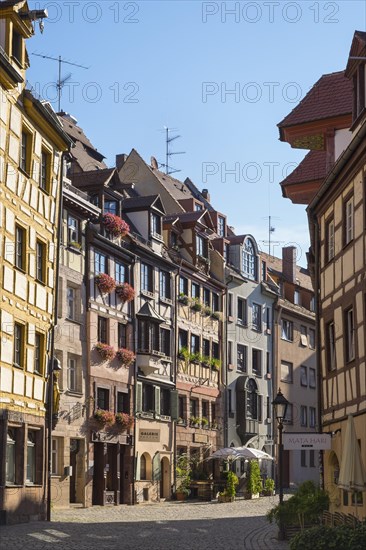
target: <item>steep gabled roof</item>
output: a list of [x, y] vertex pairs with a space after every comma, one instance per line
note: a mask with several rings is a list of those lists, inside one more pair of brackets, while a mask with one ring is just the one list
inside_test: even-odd
[[352, 113], [352, 104], [353, 88], [352, 83], [345, 75], [344, 71], [332, 73], [323, 75], [314, 85], [301, 101], [278, 125], [281, 135], [281, 128], [302, 124], [314, 121]]
[[76, 173], [72, 174], [71, 179], [73, 183], [76, 187], [81, 187], [85, 185], [92, 186], [105, 186], [109, 183], [113, 176], [116, 172], [116, 168], [106, 168], [108, 169], [85, 171], [87, 172]]
[[145, 209], [154, 207], [161, 212], [165, 214], [165, 210], [159, 195], [141, 196], [137, 196], [125, 199], [123, 203], [123, 209], [127, 211], [127, 210], [132, 211], [130, 210]]
[[[355, 31], [351, 46], [350, 48], [349, 57], [365, 57], [366, 49], [366, 32], [360, 31]], [[358, 64], [360, 64], [361, 60], [349, 59], [347, 65], [345, 73], [347, 77], [350, 77], [353, 73]]]
[[[280, 278], [280, 279], [287, 280], [283, 274], [282, 259], [275, 257], [261, 251], [261, 258], [266, 261], [267, 268]], [[302, 267], [296, 265], [296, 279], [299, 286], [307, 290], [313, 290], [309, 271]]]
[[326, 175], [326, 158], [327, 154], [326, 151], [310, 151], [301, 162], [280, 184], [284, 186], [292, 184], [303, 183], [311, 181], [323, 180]]
[[205, 225], [210, 229], [214, 229], [213, 223], [208, 211], [204, 210], [200, 210], [198, 211], [178, 213], [179, 220], [182, 224], [182, 225], [186, 224], [195, 223], [202, 223], [200, 224]]

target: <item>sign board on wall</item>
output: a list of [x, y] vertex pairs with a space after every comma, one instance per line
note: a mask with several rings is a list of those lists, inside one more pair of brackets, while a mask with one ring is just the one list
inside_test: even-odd
[[331, 449], [331, 435], [322, 433], [323, 434], [311, 433], [307, 434], [301, 433], [283, 433], [283, 440], [284, 450], [327, 450]]
[[139, 441], [152, 442], [159, 442], [160, 440], [160, 429], [140, 429], [139, 432]]

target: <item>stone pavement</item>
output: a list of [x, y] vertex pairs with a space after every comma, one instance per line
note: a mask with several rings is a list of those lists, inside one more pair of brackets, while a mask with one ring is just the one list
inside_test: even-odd
[[158, 504], [142, 504], [134, 506], [75, 508], [53, 512], [51, 523], [33, 523], [2, 527], [0, 534], [1, 550], [114, 550], [262, 550], [288, 550], [287, 543], [277, 541], [277, 527], [269, 524], [264, 516], [267, 510], [277, 503], [278, 497], [268, 497], [255, 500], [240, 500], [233, 503], [202, 502], [165, 502]]

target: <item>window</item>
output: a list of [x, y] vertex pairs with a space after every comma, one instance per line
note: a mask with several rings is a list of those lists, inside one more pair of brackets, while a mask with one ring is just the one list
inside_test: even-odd
[[108, 322], [107, 318], [102, 317], [98, 315], [98, 342], [103, 343], [108, 343]]
[[233, 343], [232, 341], [228, 341], [228, 364], [231, 365], [233, 364]]
[[191, 346], [190, 350], [192, 354], [198, 354], [200, 349], [199, 346], [200, 342], [200, 338], [198, 335], [192, 334], [191, 335]]
[[95, 265], [94, 267], [95, 275], [97, 275], [101, 273], [106, 273], [106, 267], [107, 261], [106, 256], [98, 252], [95, 252]]
[[234, 294], [230, 293], [228, 295], [228, 316], [231, 317], [233, 316], [233, 295]]
[[289, 362], [283, 361], [281, 361], [281, 381], [289, 383], [293, 383], [293, 364]]
[[24, 368], [24, 355], [25, 333], [25, 326], [19, 323], [15, 323], [14, 330], [14, 365], [17, 367]]
[[309, 427], [311, 428], [315, 428], [316, 424], [316, 408], [314, 407], [310, 407], [309, 410]]
[[306, 452], [305, 450], [301, 450], [301, 467], [305, 467], [307, 466], [306, 457]]
[[44, 346], [44, 335], [36, 332], [35, 336], [35, 340], [34, 363], [34, 372], [37, 374], [43, 374], [44, 370], [44, 362], [45, 356], [44, 358], [45, 353]]
[[313, 295], [310, 300], [310, 311], [315, 312], [315, 298]]
[[188, 346], [188, 332], [184, 330], [179, 330], [178, 337], [178, 350], [181, 351], [183, 347], [184, 348], [187, 348]]
[[243, 273], [249, 278], [256, 281], [256, 258], [254, 245], [251, 239], [246, 239], [243, 250], [242, 267]]
[[41, 159], [40, 168], [39, 181], [39, 185], [42, 190], [48, 192], [49, 190], [50, 175], [51, 161], [51, 155], [46, 151], [42, 148]]
[[99, 387], [98, 389], [97, 387], [97, 402], [96, 404], [98, 409], [105, 410], [109, 410], [110, 406], [109, 399], [109, 389]]
[[212, 293], [212, 311], [216, 312], [220, 310], [219, 299], [219, 295], [215, 293]]
[[68, 389], [71, 391], [76, 391], [78, 390], [77, 379], [77, 362], [75, 358], [68, 357]]
[[200, 297], [200, 285], [196, 283], [192, 282], [191, 287], [191, 297], [199, 299]]
[[344, 244], [346, 245], [353, 240], [354, 228], [354, 215], [353, 196], [347, 200], [344, 206]]
[[355, 121], [365, 108], [365, 65], [361, 63], [358, 67], [357, 71], [354, 73], [353, 78], [353, 121]]
[[297, 305], [301, 305], [301, 295], [299, 290], [295, 290], [294, 293], [294, 304]]
[[202, 417], [208, 419], [209, 415], [209, 402], [203, 400], [202, 403]]
[[170, 331], [167, 329], [161, 328], [160, 331], [160, 351], [164, 353], [164, 355], [168, 357], [171, 355], [170, 348]]
[[36, 479], [36, 432], [29, 430], [27, 437], [27, 458], [26, 479], [26, 483], [35, 483]]
[[142, 480], [146, 480], [147, 478], [147, 464], [146, 457], [145, 453], [141, 456], [140, 463], [140, 479]]
[[203, 290], [203, 299], [204, 305], [210, 307], [211, 303], [211, 294], [209, 289], [205, 288]]
[[21, 228], [20, 226], [16, 226], [15, 233], [15, 266], [23, 271], [27, 270], [26, 269], [26, 233], [25, 229]]
[[335, 334], [335, 325], [333, 320], [326, 325], [326, 345], [327, 363], [327, 367], [328, 371], [334, 371], [336, 368], [336, 357]]
[[151, 213], [151, 234], [161, 236], [161, 217], [158, 215], [154, 213]]
[[237, 346], [237, 369], [243, 372], [247, 372], [247, 347], [243, 345], [239, 344]]
[[315, 349], [315, 330], [310, 328], [309, 331], [309, 346], [311, 349]]
[[193, 417], [197, 417], [198, 415], [198, 400], [196, 399], [190, 399], [190, 416]]
[[308, 384], [307, 373], [307, 366], [301, 366], [300, 369], [300, 382], [301, 386], [306, 386], [306, 388]]
[[302, 427], [307, 427], [307, 406], [301, 406], [300, 409], [300, 423]]
[[187, 296], [188, 294], [188, 282], [187, 278], [180, 276], [179, 281], [179, 294], [182, 295]]
[[128, 282], [127, 272], [127, 268], [125, 264], [117, 262], [115, 264], [115, 280], [117, 284], [122, 284], [120, 283]]
[[184, 420], [186, 419], [186, 398], [183, 396], [179, 395], [178, 398], [178, 415], [179, 419]]
[[212, 423], [216, 423], [216, 404], [213, 402], [211, 402], [211, 421]]
[[118, 336], [117, 334], [118, 340], [118, 347], [121, 348], [126, 348], [127, 344], [127, 325], [123, 323], [118, 323], [117, 332], [118, 330]]
[[20, 65], [21, 63], [22, 65], [22, 59], [23, 41], [22, 37], [15, 29], [13, 25], [12, 42], [12, 57], [16, 59]]
[[68, 244], [72, 246], [76, 246], [78, 249], [80, 244], [79, 221], [79, 220], [73, 216], [69, 214], [67, 220]]
[[224, 237], [225, 235], [225, 218], [221, 216], [218, 216], [218, 224], [217, 231], [218, 229], [218, 234], [220, 237]]
[[178, 244], [178, 234], [172, 231], [170, 233], [170, 246], [173, 248], [177, 249], [179, 245]]
[[141, 291], [153, 292], [153, 269], [151, 265], [141, 263]]
[[307, 334], [307, 327], [303, 325], [301, 325], [300, 328], [300, 342], [302, 346], [307, 347], [308, 343]]
[[315, 454], [314, 450], [310, 450], [309, 453], [309, 466], [311, 467], [315, 467]]
[[160, 412], [161, 414], [166, 416], [170, 416], [171, 412], [170, 405], [170, 390], [165, 388], [161, 388], [160, 395]]
[[316, 372], [314, 368], [310, 368], [309, 371], [309, 387], [313, 389], [316, 388]]
[[75, 320], [76, 315], [75, 314], [75, 309], [76, 303], [75, 299], [76, 297], [76, 293], [75, 289], [71, 287], [67, 287], [67, 318], [71, 320]]
[[266, 309], [266, 324], [267, 330], [270, 330], [271, 328], [271, 308], [267, 306]]
[[238, 305], [237, 303], [238, 310], [237, 317], [238, 319], [238, 323], [245, 325], [247, 325], [247, 303], [246, 299], [238, 298]]
[[207, 258], [207, 244], [206, 239], [199, 235], [196, 235], [196, 255]]
[[61, 471], [60, 459], [61, 451], [60, 446], [61, 448], [60, 442], [61, 444], [60, 438], [56, 437], [52, 437], [51, 458], [51, 474], [54, 475], [60, 475]]
[[285, 420], [284, 418], [284, 423], [291, 424], [293, 423], [293, 404], [289, 403], [287, 408], [286, 415]]
[[228, 262], [228, 259], [229, 247], [227, 243], [223, 243], [223, 257], [225, 262]]
[[171, 283], [170, 272], [160, 271], [160, 298], [167, 299], [171, 299]]
[[111, 213], [109, 214], [117, 215], [118, 208], [116, 200], [104, 200], [104, 213]]
[[267, 277], [267, 265], [265, 261], [263, 261], [261, 262], [262, 274], [262, 280], [265, 281], [266, 281]]
[[38, 240], [37, 239], [36, 246], [36, 277], [39, 282], [45, 283], [46, 261], [46, 245], [42, 242]]
[[334, 258], [335, 252], [335, 239], [334, 224], [334, 220], [332, 217], [332, 219], [326, 222], [326, 261], [329, 261]]
[[18, 430], [14, 429], [8, 429], [7, 433], [6, 450], [6, 474], [5, 476], [6, 480], [6, 484], [15, 484], [17, 480], [16, 479], [16, 461], [17, 457], [16, 448], [16, 444], [17, 434]]
[[254, 379], [249, 379], [247, 386], [247, 408], [246, 406], [247, 413], [247, 417], [254, 420], [258, 418], [258, 404], [257, 385]]
[[256, 375], [257, 376], [261, 376], [262, 374], [262, 354], [261, 350], [256, 349], [252, 349], [252, 373]]
[[30, 174], [31, 147], [31, 143], [32, 139], [30, 134], [23, 130], [21, 135], [20, 154], [20, 169], [28, 174]]
[[159, 326], [157, 323], [144, 320], [139, 320], [138, 325], [138, 348], [140, 352], [147, 353], [160, 352], [160, 339]]
[[210, 355], [210, 341], [207, 339], [203, 339], [202, 344], [202, 353], [204, 357], [209, 357]]
[[217, 342], [212, 342], [212, 357], [218, 359], [220, 358], [219, 343]]
[[345, 326], [346, 360], [347, 362], [352, 361], [355, 357], [355, 343], [354, 334], [355, 330], [354, 323], [354, 315], [353, 308], [349, 308], [345, 313]]
[[254, 303], [253, 302], [252, 309], [252, 329], [260, 332], [262, 331], [262, 318], [261, 305]]
[[281, 334], [281, 338], [288, 341], [293, 341], [293, 322], [282, 318], [282, 322], [281, 327], [282, 327]]
[[201, 211], [203, 208], [201, 204], [195, 202], [194, 205], [194, 211]]

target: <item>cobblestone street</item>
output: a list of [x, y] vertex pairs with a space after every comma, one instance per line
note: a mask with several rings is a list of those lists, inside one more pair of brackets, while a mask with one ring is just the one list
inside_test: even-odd
[[1, 548], [8, 550], [21, 550], [25, 549], [46, 550], [54, 547], [60, 550], [97, 550], [111, 549], [142, 550], [178, 550], [182, 549], [217, 550], [288, 550], [287, 543], [277, 541], [277, 527], [269, 524], [264, 516], [267, 510], [277, 503], [278, 497], [254, 500], [240, 500], [233, 503], [201, 502], [184, 503], [168, 502], [157, 504], [84, 509], [78, 508], [53, 512], [53, 520], [51, 524], [43, 523], [34, 523], [3, 527], [1, 531]]

